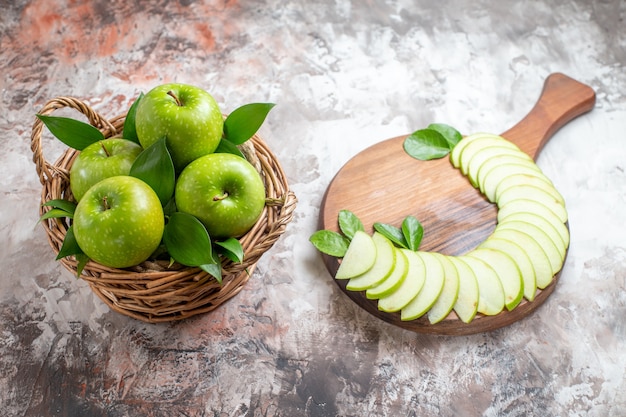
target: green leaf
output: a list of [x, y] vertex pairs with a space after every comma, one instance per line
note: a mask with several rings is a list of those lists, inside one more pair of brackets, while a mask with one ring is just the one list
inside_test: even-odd
[[221, 264], [217, 263], [214, 263], [210, 264], [206, 264], [198, 266], [203, 270], [215, 278], [218, 282], [218, 283], [222, 284], [222, 271]]
[[73, 218], [73, 213], [71, 213], [61, 209], [54, 208], [45, 213], [41, 216], [39, 220], [41, 221], [52, 218]]
[[104, 135], [95, 127], [87, 123], [70, 118], [49, 116], [38, 114], [36, 116], [40, 119], [55, 137], [68, 146], [77, 150], [82, 150], [91, 144], [104, 139]]
[[458, 131], [452, 127], [446, 124], [430, 124], [426, 129], [434, 130], [440, 133], [445, 139], [448, 143], [449, 149], [452, 149], [462, 139], [462, 135]]
[[176, 212], [169, 217], [169, 220], [165, 227], [163, 238], [164, 242], [171, 257], [181, 264], [189, 266], [200, 266], [208, 264], [215, 263], [212, 253], [211, 239], [204, 225], [195, 217], [186, 213]]
[[422, 129], [415, 132], [406, 138], [403, 145], [405, 152], [410, 156], [419, 160], [428, 160], [441, 158], [445, 156], [449, 153], [450, 149], [448, 142], [441, 133], [431, 129]]
[[409, 248], [408, 244], [401, 229], [391, 225], [383, 223], [378, 222], [373, 225], [375, 230], [393, 242], [397, 246], [403, 248]]
[[74, 202], [63, 199], [54, 199], [48, 201], [43, 204], [43, 206], [47, 206], [60, 209], [69, 213], [73, 214], [75, 211], [77, 204]]
[[175, 186], [175, 171], [172, 159], [166, 145], [166, 139], [162, 138], [143, 151], [138, 155], [131, 168], [130, 173], [131, 176], [141, 179], [153, 188], [160, 200], [164, 207], [171, 199], [173, 195]]
[[80, 277], [85, 266], [90, 259], [86, 254], [82, 253], [83, 254], [76, 254], [75, 257], [77, 261], [77, 276]]
[[76, 240], [73, 230], [73, 226], [70, 226], [67, 231], [62, 246], [57, 255], [56, 260], [59, 260], [63, 258], [69, 256], [74, 255], [85, 254], [80, 248]]
[[237, 145], [242, 144], [254, 135], [262, 125], [269, 112], [275, 105], [274, 103], [251, 103], [242, 106], [236, 109], [228, 115], [224, 123], [224, 136], [231, 142]]
[[228, 153], [236, 155], [241, 157], [245, 159], [245, 157], [241, 151], [236, 145], [225, 138], [222, 138], [218, 146], [214, 152], [217, 153]]
[[216, 241], [215, 243], [218, 247], [219, 251], [225, 256], [232, 261], [241, 263], [244, 258], [244, 253], [243, 248], [239, 240], [235, 238], [230, 238], [224, 241]]
[[364, 227], [361, 221], [355, 214], [348, 210], [342, 210], [339, 212], [338, 219], [339, 227], [342, 232], [347, 238], [351, 240], [357, 231], [364, 231]]
[[140, 93], [130, 107], [126, 117], [123, 129], [122, 137], [129, 140], [139, 143], [139, 141], [136, 130], [135, 118], [137, 106], [145, 94]]
[[417, 251], [422, 240], [424, 231], [423, 227], [419, 221], [415, 217], [411, 216], [407, 216], [404, 220], [402, 224], [402, 232], [409, 250]]
[[317, 250], [325, 254], [336, 257], [341, 258], [345, 255], [350, 242], [349, 239], [337, 232], [326, 230], [319, 230], [312, 234], [309, 240], [315, 246]]

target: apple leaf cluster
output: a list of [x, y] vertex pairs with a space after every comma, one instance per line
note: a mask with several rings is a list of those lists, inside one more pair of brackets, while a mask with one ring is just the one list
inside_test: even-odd
[[[568, 216], [563, 197], [530, 157], [511, 142], [497, 135], [477, 133], [458, 140], [445, 151], [450, 160], [487, 199], [498, 206], [497, 224], [493, 233], [477, 247], [458, 257], [418, 250], [423, 233], [422, 225], [412, 216], [406, 217], [400, 228], [375, 222], [373, 235], [364, 232], [362, 223], [353, 214], [343, 209], [338, 216], [341, 233], [324, 230], [316, 231], [309, 239], [319, 251], [342, 259], [334, 278], [348, 281], [345, 288], [350, 291], [364, 291], [367, 298], [377, 300], [379, 311], [400, 313], [401, 320], [413, 320], [426, 315], [431, 325], [444, 320], [453, 311], [462, 322], [470, 323], [478, 313], [486, 316], [496, 315], [505, 310], [514, 310], [524, 299], [532, 303], [538, 290], [545, 289], [562, 268], [569, 244]], [[442, 125], [431, 125], [437, 128], [417, 131], [407, 151], [415, 151], [413, 146], [425, 148], [416, 153], [420, 159], [440, 158], [447, 145], [433, 132], [443, 130], [445, 136], [452, 132], [453, 141], [459, 138], [454, 130]]]
[[[183, 84], [165, 84], [137, 97], [128, 110], [121, 137], [105, 138], [101, 131], [92, 125], [72, 118], [36, 114], [54, 136], [68, 146], [80, 152], [70, 170], [70, 185], [74, 199], [54, 199], [43, 204], [51, 208], [39, 219], [66, 218], [68, 230], [56, 260], [72, 255], [78, 260], [78, 276], [90, 259], [111, 267], [122, 268], [133, 266], [146, 260], [166, 257], [183, 265], [201, 268], [221, 282], [221, 259], [226, 258], [234, 262], [242, 262], [245, 254], [238, 238], [255, 223], [265, 205], [265, 189], [259, 175], [238, 148], [256, 133], [273, 107], [274, 103], [250, 103], [236, 109], [225, 118], [210, 95], [200, 88]], [[214, 183], [202, 190], [183, 190], [178, 181], [183, 173], [193, 181], [200, 177], [211, 177]], [[213, 222], [222, 226], [218, 231], [202, 218], [195, 206], [214, 217]], [[212, 168], [192, 169], [193, 162], [205, 159]], [[170, 128], [177, 119], [183, 119], [184, 128]], [[190, 210], [180, 210], [180, 203], [188, 205]], [[152, 125], [169, 126], [155, 131]], [[210, 208], [202, 206], [207, 199]]]

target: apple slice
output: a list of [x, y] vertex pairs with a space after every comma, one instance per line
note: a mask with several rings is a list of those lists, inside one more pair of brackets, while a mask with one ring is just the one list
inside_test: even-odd
[[415, 252], [424, 262], [426, 274], [426, 279], [420, 292], [405, 307], [401, 309], [401, 320], [406, 321], [416, 319], [424, 315], [435, 303], [442, 291], [444, 283], [444, 270], [442, 265], [438, 258], [432, 252]]
[[535, 177], [545, 180], [548, 184], [552, 184], [550, 180], [539, 169], [534, 162], [523, 161], [525, 162], [513, 162], [508, 164], [500, 165], [491, 169], [479, 185], [479, 188], [483, 194], [487, 197], [490, 202], [496, 202], [495, 193], [498, 186], [504, 179], [514, 175], [522, 174]]
[[457, 300], [459, 292], [459, 274], [454, 264], [450, 261], [449, 257], [438, 253], [434, 253], [439, 260], [443, 267], [444, 275], [444, 283], [441, 293], [434, 304], [428, 312], [428, 319], [431, 324], [435, 324], [446, 318], [452, 310]]
[[378, 307], [381, 311], [390, 312], [395, 312], [400, 310], [404, 307], [414, 298], [418, 295], [424, 284], [426, 276], [426, 271], [424, 262], [421, 257], [416, 254], [416, 252], [406, 249], [399, 249], [405, 256], [407, 260], [407, 275], [398, 288], [389, 294], [379, 299], [378, 303]]
[[536, 287], [542, 289], [551, 283], [554, 276], [551, 263], [542, 247], [531, 237], [527, 234], [514, 229], [500, 229], [496, 229], [489, 239], [501, 239], [513, 242], [523, 248], [532, 262], [533, 268], [535, 272], [536, 282]]
[[[511, 257], [518, 267], [523, 283], [523, 296], [529, 301], [533, 301], [535, 297], [537, 287], [535, 271], [533, 264], [526, 251], [521, 246], [514, 242], [501, 238], [491, 236], [478, 246], [478, 248], [486, 248], [500, 251]], [[547, 265], [548, 263], [547, 257], [545, 261]]]
[[396, 252], [391, 241], [378, 232], [374, 232], [372, 238], [375, 244], [377, 252], [376, 260], [373, 266], [366, 272], [350, 279], [346, 285], [346, 289], [352, 291], [362, 291], [377, 285], [390, 275], [396, 262]]
[[[531, 158], [517, 148], [513, 148], [501, 146], [490, 146], [490, 147], [482, 149], [472, 155], [472, 158], [467, 162], [465, 174], [470, 178], [477, 178], [480, 167], [488, 160], [494, 157], [506, 155], [518, 156], [524, 159], [530, 160]], [[466, 149], [465, 153], [470, 149]]]
[[557, 221], [551, 221], [534, 213], [526, 212], [528, 213], [516, 213], [509, 215], [504, 222], [513, 221], [521, 221], [532, 224], [538, 227], [543, 231], [544, 231], [557, 248], [562, 258], [565, 258], [568, 246], [568, 242], [564, 241], [560, 233], [557, 229], [554, 224], [561, 225], [566, 231], [567, 229], [564, 224]]
[[475, 140], [477, 140], [483, 137], [488, 137], [492, 138], [498, 136], [491, 133], [478, 132], [465, 137], [459, 142], [456, 144], [450, 153], [450, 161], [454, 167], [459, 168], [460, 166], [460, 158], [464, 148], [470, 144]]
[[482, 154], [486, 150], [492, 148], [498, 148], [498, 151], [494, 150], [491, 150], [487, 153], [498, 152], [502, 152], [506, 149], [516, 152], [521, 152], [517, 145], [499, 136], [485, 136], [474, 140], [463, 149], [459, 161], [459, 167], [464, 174], [467, 175], [469, 171], [469, 164], [478, 154]]
[[544, 205], [538, 202], [530, 200], [515, 200], [498, 209], [497, 219], [499, 223], [504, 222], [506, 219], [511, 217], [520, 213], [531, 213], [543, 218], [552, 224], [560, 236], [566, 247], [569, 246], [570, 237], [569, 232], [564, 223], [559, 220], [557, 216]]
[[509, 255], [501, 251], [484, 247], [472, 250], [466, 256], [481, 260], [493, 268], [501, 283], [503, 288], [506, 308], [510, 311], [514, 309], [521, 301], [524, 295], [523, 288], [523, 281], [520, 271], [515, 262]]
[[548, 178], [544, 176], [544, 178], [522, 174], [516, 174], [503, 178], [500, 182], [497, 187], [494, 194], [495, 198], [495, 202], [499, 200], [499, 196], [510, 187], [525, 185], [523, 186], [535, 186], [550, 194], [555, 200], [564, 205], [565, 205], [565, 201], [563, 197]]
[[562, 223], [566, 223], [568, 216], [567, 211], [564, 205], [558, 201], [549, 193], [540, 188], [530, 185], [519, 185], [509, 188], [501, 194], [497, 202], [499, 208], [504, 206], [511, 201], [522, 199], [536, 201], [542, 204], [555, 214]]
[[398, 288], [406, 277], [408, 270], [408, 261], [404, 253], [394, 246], [396, 262], [394, 267], [389, 276], [377, 285], [369, 288], [366, 291], [366, 297], [370, 299], [377, 299], [389, 295]]
[[564, 259], [558, 249], [546, 233], [541, 229], [533, 224], [515, 220], [517, 221], [507, 221], [500, 223], [496, 226], [496, 231], [501, 230], [513, 229], [526, 234], [536, 241], [547, 256], [550, 263], [552, 275], [555, 275], [562, 267]]
[[504, 165], [522, 165], [541, 173], [540, 169], [528, 155], [522, 152], [515, 154], [507, 154], [495, 156], [485, 161], [478, 170], [475, 178], [468, 177], [475, 187], [477, 186], [482, 192], [485, 178], [489, 175], [490, 171], [499, 166]]
[[505, 298], [503, 286], [494, 269], [482, 260], [468, 256], [462, 256], [463, 261], [465, 261], [472, 270], [476, 278], [479, 292], [478, 305], [477, 311], [485, 315], [495, 315], [499, 313], [504, 309], [505, 303]]
[[354, 235], [343, 258], [335, 276], [336, 279], [346, 279], [358, 276], [366, 272], [373, 267], [377, 256], [376, 246], [372, 237], [368, 234], [362, 231], [357, 231]]
[[458, 296], [453, 308], [459, 319], [466, 323], [470, 323], [474, 318], [477, 312], [479, 296], [479, 291], [477, 281], [473, 271], [460, 257], [448, 256], [447, 258], [455, 267], [458, 273], [459, 279], [459, 283]]

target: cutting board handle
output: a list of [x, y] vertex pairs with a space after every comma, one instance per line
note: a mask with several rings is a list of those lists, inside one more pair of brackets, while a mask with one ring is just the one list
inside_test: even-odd
[[575, 118], [593, 109], [595, 102], [595, 93], [592, 88], [561, 73], [553, 73], [546, 80], [541, 94], [535, 105], [523, 119], [510, 129], [502, 134], [502, 136], [517, 144], [523, 150], [535, 159], [547, 141], [564, 125]]

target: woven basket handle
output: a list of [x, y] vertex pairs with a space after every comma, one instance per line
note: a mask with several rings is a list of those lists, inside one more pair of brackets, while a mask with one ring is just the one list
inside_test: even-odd
[[[76, 110], [86, 116], [90, 124], [101, 130], [106, 138], [119, 133], [113, 124], [93, 110], [90, 106], [78, 99], [70, 97], [58, 97], [47, 102], [38, 114], [44, 115], [48, 115], [61, 108], [68, 107]], [[60, 172], [54, 165], [46, 160], [43, 154], [42, 143], [42, 132], [45, 125], [39, 118], [35, 118], [31, 134], [31, 149], [33, 153], [33, 159], [41, 184], [44, 185], [53, 178], [53, 172]]]

